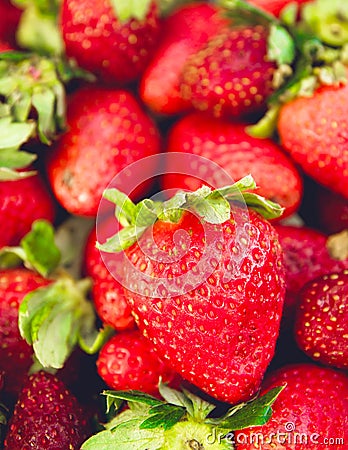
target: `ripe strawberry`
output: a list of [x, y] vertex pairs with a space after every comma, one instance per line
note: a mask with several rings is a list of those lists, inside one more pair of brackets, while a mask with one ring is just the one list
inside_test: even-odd
[[299, 6], [300, 6], [304, 3], [308, 2], [310, 0], [295, 0], [297, 1], [291, 0], [247, 0], [248, 2], [253, 4], [258, 7], [276, 16], [280, 16], [279, 15], [283, 8], [284, 8], [290, 3], [295, 3]]
[[325, 232], [330, 234], [339, 232], [348, 229], [348, 199], [334, 193], [326, 189], [323, 188], [317, 193], [316, 206], [318, 213], [318, 222], [320, 226]]
[[88, 434], [87, 421], [75, 397], [67, 391], [64, 384], [53, 375], [42, 371], [30, 376], [22, 390], [9, 425], [9, 429], [5, 441], [4, 450], [22, 450], [32, 448], [50, 450], [67, 449], [78, 450]]
[[52, 198], [39, 174], [14, 181], [0, 181], [0, 247], [7, 246], [17, 245], [22, 237], [29, 231], [33, 222], [38, 219], [45, 219], [51, 222], [54, 220], [55, 212], [55, 207]]
[[346, 148], [346, 134], [345, 130], [348, 125], [348, 84], [337, 86], [326, 86], [318, 88], [311, 97], [299, 97], [285, 104], [280, 111], [278, 123], [278, 130], [282, 144], [292, 157], [308, 175], [318, 182], [348, 199], [348, 154]]
[[286, 294], [284, 308], [284, 324], [289, 326], [293, 319], [299, 292], [306, 283], [321, 275], [334, 271], [339, 271], [348, 268], [348, 260], [339, 261], [330, 256], [327, 246], [327, 237], [323, 234], [310, 228], [289, 226], [276, 225], [275, 227], [278, 233], [280, 243], [284, 252], [284, 263], [286, 274]]
[[235, 438], [237, 450], [254, 450], [258, 449], [267, 450], [279, 449], [290, 450], [313, 450], [321, 448], [325, 449], [332, 448], [343, 450], [348, 439], [346, 421], [348, 410], [348, 379], [345, 374], [328, 368], [319, 367], [313, 364], [298, 364], [284, 367], [269, 375], [264, 381], [263, 392], [267, 391], [273, 387], [286, 384], [285, 388], [279, 395], [272, 407], [273, 411], [271, 419], [261, 427], [254, 427], [237, 432]]
[[0, 271], [0, 370], [4, 371], [6, 378], [5, 390], [14, 394], [18, 393], [29, 368], [33, 362], [33, 350], [20, 335], [18, 327], [18, 309], [21, 302], [25, 295], [30, 292], [39, 287], [48, 285], [49, 281], [34, 272], [24, 269], [9, 269]]
[[183, 98], [190, 101], [196, 109], [210, 112], [217, 117], [228, 115], [239, 117], [250, 113], [256, 114], [264, 109], [268, 96], [274, 91], [273, 82], [273, 77], [278, 65], [267, 57], [268, 47], [267, 41], [269, 32], [265, 27], [258, 25], [253, 27], [226, 29], [208, 41], [204, 47], [188, 60], [183, 70], [181, 92]]
[[[131, 93], [121, 90], [114, 90], [92, 87], [81, 89], [74, 94], [69, 102], [68, 119], [69, 131], [62, 136], [49, 156], [48, 165], [48, 175], [53, 191], [63, 207], [73, 214], [91, 216], [96, 215], [103, 191], [115, 175], [134, 162], [159, 151], [160, 143], [159, 134], [152, 120], [145, 114], [140, 105]], [[149, 165], [143, 167], [143, 172], [150, 180], [153, 168]]]
[[[180, 194], [163, 204], [164, 210], [155, 202], [145, 201], [146, 209], [127, 203], [127, 215], [134, 209], [135, 222], [120, 231], [121, 242], [116, 249], [128, 247], [125, 251], [125, 276], [123, 281], [126, 295], [140, 329], [153, 343], [160, 357], [185, 379], [216, 398], [234, 403], [251, 397], [257, 390], [266, 369], [273, 355], [278, 332], [284, 293], [283, 270], [281, 260], [281, 251], [274, 228], [256, 212], [243, 210], [237, 203], [232, 210], [224, 198], [211, 193], [209, 188], [193, 193]], [[100, 248], [107, 251], [115, 251], [116, 237]], [[242, 182], [222, 191], [234, 193], [241, 188]], [[130, 239], [131, 227], [136, 227], [133, 233], [144, 233], [138, 238]], [[190, 206], [197, 209], [198, 216], [187, 210]], [[246, 198], [258, 199], [248, 192]], [[153, 227], [144, 230], [144, 222]], [[163, 218], [153, 224], [155, 216]], [[152, 205], [154, 215], [148, 215]], [[182, 210], [174, 208], [179, 204]], [[137, 227], [137, 220], [143, 227]]]
[[0, 42], [0, 52], [12, 50], [12, 49], [9, 43], [6, 42], [2, 40]]
[[[123, 330], [133, 328], [135, 324], [134, 319], [131, 313], [131, 309], [126, 300], [123, 287], [112, 275], [105, 264], [103, 258], [110, 256], [104, 252], [103, 256], [100, 251], [96, 247], [97, 238], [96, 227], [90, 233], [86, 243], [84, 259], [84, 270], [87, 276], [91, 277], [93, 281], [92, 292], [92, 296], [97, 313], [103, 323], [111, 326], [117, 330]], [[98, 230], [98, 235], [100, 240], [105, 240], [100, 236], [110, 236], [116, 228], [114, 218], [110, 218], [102, 223]], [[117, 255], [113, 255], [111, 264], [114, 269], [119, 271], [123, 268], [117, 266]]]
[[[229, 174], [233, 180], [238, 180], [250, 173], [258, 186], [257, 193], [281, 205], [285, 210], [282, 218], [290, 215], [298, 209], [302, 196], [302, 180], [297, 170], [290, 160], [286, 157], [279, 146], [269, 139], [254, 138], [247, 134], [244, 125], [235, 123], [222, 119], [215, 119], [201, 113], [195, 113], [185, 117], [176, 123], [170, 131], [167, 151], [172, 152], [183, 152], [201, 156], [213, 161]], [[188, 175], [169, 174], [170, 172], [187, 173], [187, 168], [180, 164], [180, 159], [170, 158], [168, 163], [167, 172], [163, 177], [163, 185], [165, 189], [180, 188], [188, 190], [196, 190], [203, 182]], [[204, 174], [204, 183], [220, 188], [224, 183], [223, 179], [216, 180], [216, 173], [209, 173], [208, 169]], [[197, 178], [200, 174], [197, 168]]]
[[71, 0], [64, 0], [61, 13], [61, 28], [67, 55], [76, 59], [80, 66], [96, 74], [102, 80], [115, 83], [128, 83], [139, 78], [149, 62], [158, 40], [160, 25], [157, 3], [153, 1], [149, 4], [145, 2], [141, 5], [137, 2], [136, 9], [131, 7], [123, 2], [114, 3], [109, 0], [85, 0], [78, 2]]
[[348, 295], [348, 270], [340, 272], [334, 272], [318, 278], [305, 285], [300, 294], [295, 325], [295, 334], [298, 345], [306, 354], [315, 360], [324, 364], [344, 369], [348, 368], [348, 349], [347, 342], [348, 336], [347, 332], [348, 314], [346, 302]]
[[13, 45], [15, 42], [15, 33], [22, 11], [14, 6], [10, 0], [0, 0], [0, 39], [2, 40], [11, 42]]
[[98, 372], [101, 377], [110, 388], [118, 390], [126, 390], [133, 389], [143, 391], [152, 395], [158, 395], [158, 384], [161, 376], [163, 381], [169, 383], [178, 378], [174, 371], [166, 366], [166, 365], [158, 356], [150, 341], [141, 334], [139, 330], [134, 330], [116, 334], [104, 345], [100, 352], [96, 363]]
[[153, 57], [142, 78], [139, 90], [142, 101], [155, 112], [165, 114], [176, 114], [190, 109], [190, 104], [180, 96], [180, 76], [187, 59], [203, 47], [209, 38], [217, 33], [226, 25], [226, 21], [218, 8], [212, 4], [197, 2], [180, 7], [165, 19], [160, 42]]

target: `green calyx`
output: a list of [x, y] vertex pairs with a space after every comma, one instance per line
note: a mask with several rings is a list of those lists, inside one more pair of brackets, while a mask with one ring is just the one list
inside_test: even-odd
[[272, 412], [272, 405], [285, 386], [278, 387], [271, 390], [263, 396], [246, 403], [239, 404], [228, 409], [224, 415], [218, 418], [212, 418], [216, 406], [184, 389], [180, 391], [168, 387], [160, 382], [159, 391], [164, 400], [160, 400], [147, 394], [137, 391], [105, 391], [108, 411], [113, 408], [118, 411], [126, 400], [129, 409], [117, 414], [110, 422], [105, 425], [105, 430], [89, 438], [82, 446], [82, 450], [92, 450], [101, 448], [108, 450], [115, 448], [116, 443], [119, 450], [181, 450], [202, 449], [220, 450], [233, 448], [233, 431], [249, 427], [264, 425], [269, 419]]
[[97, 243], [97, 247], [103, 251], [111, 253], [119, 252], [130, 247], [140, 238], [142, 234], [158, 220], [176, 223], [180, 220], [185, 210], [195, 213], [202, 220], [211, 224], [222, 224], [231, 218], [231, 203], [241, 203], [255, 210], [267, 219], [278, 218], [283, 212], [283, 207], [250, 191], [256, 189], [256, 184], [252, 176], [248, 175], [232, 185], [214, 190], [204, 186], [194, 192], [179, 192], [173, 197], [167, 201], [159, 202], [148, 199], [143, 200], [136, 205], [122, 192], [113, 188], [105, 191], [104, 197], [115, 205], [115, 215], [118, 221], [123, 227], [118, 233], [111, 237], [103, 244]]
[[89, 279], [75, 280], [61, 267], [62, 254], [55, 241], [55, 235], [53, 226], [45, 220], [38, 220], [33, 223], [31, 231], [22, 239], [18, 247], [3, 247], [0, 252], [0, 269], [13, 268], [23, 264], [27, 268], [36, 272], [52, 281], [48, 286], [39, 288], [27, 294], [20, 305], [18, 326], [22, 337], [32, 346], [36, 357], [42, 367], [57, 369], [61, 368], [73, 350], [77, 345], [88, 354], [96, 353], [110, 336], [112, 332], [111, 328], [107, 327], [101, 330], [96, 330], [96, 316], [92, 303], [86, 298], [92, 283]]
[[111, 0], [111, 4], [115, 13], [115, 15], [119, 21], [123, 22], [127, 22], [131, 20], [131, 19], [135, 19], [139, 21], [144, 21], [149, 11], [152, 0]]

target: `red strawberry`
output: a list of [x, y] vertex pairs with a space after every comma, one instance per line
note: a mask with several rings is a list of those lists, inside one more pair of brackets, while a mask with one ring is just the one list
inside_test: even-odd
[[182, 69], [187, 59], [201, 48], [211, 36], [217, 34], [226, 23], [226, 21], [220, 11], [212, 4], [197, 2], [182, 7], [169, 16], [164, 23], [160, 42], [153, 57], [142, 78], [139, 93], [144, 103], [156, 112], [166, 114], [176, 114], [191, 108], [190, 104], [181, 98], [179, 83]]
[[8, 41], [14, 44], [15, 42], [15, 33], [22, 11], [14, 6], [10, 0], [0, 0], [0, 40]]
[[[168, 152], [183, 152], [201, 156], [213, 161], [229, 174], [233, 180], [238, 180], [250, 173], [255, 180], [258, 187], [257, 193], [278, 203], [285, 208], [284, 217], [290, 215], [298, 209], [302, 196], [302, 180], [297, 170], [290, 160], [286, 157], [279, 146], [269, 139], [263, 139], [251, 137], [246, 133], [244, 125], [234, 123], [221, 119], [214, 119], [207, 115], [196, 113], [187, 116], [176, 123], [170, 131], [168, 142]], [[201, 186], [202, 182], [188, 175], [169, 174], [176, 172], [187, 173], [187, 168], [180, 164], [180, 159], [170, 158], [166, 173], [163, 178], [163, 184], [166, 189], [175, 188], [180, 188], [188, 190], [194, 190]], [[216, 172], [210, 174], [208, 170], [204, 174], [203, 183], [217, 187], [223, 186], [224, 180], [216, 180]], [[197, 178], [201, 174], [197, 171]]]
[[252, 27], [226, 29], [216, 36], [210, 39], [205, 47], [189, 59], [183, 70], [181, 92], [184, 99], [191, 101], [195, 108], [204, 111], [209, 111], [217, 117], [228, 115], [240, 117], [251, 113], [255, 114], [263, 110], [269, 95], [274, 91], [273, 77], [278, 65], [273, 61], [269, 60], [267, 56], [268, 42], [268, 30], [260, 25]]
[[295, 3], [300, 6], [304, 3], [308, 2], [310, 0], [295, 0], [297, 1], [291, 0], [247, 0], [248, 2], [253, 4], [258, 7], [267, 11], [276, 16], [279, 16], [281, 10], [285, 7], [290, 3]]
[[5, 390], [15, 394], [18, 392], [29, 369], [33, 362], [33, 350], [20, 335], [18, 327], [18, 308], [24, 297], [28, 293], [40, 287], [49, 284], [49, 281], [34, 272], [24, 269], [10, 269], [1, 271], [0, 272], [0, 370], [4, 371], [6, 378]]
[[323, 188], [319, 190], [316, 201], [316, 207], [318, 211], [318, 221], [320, 226], [325, 232], [330, 234], [339, 232], [348, 229], [348, 199], [334, 193], [326, 189]]
[[254, 427], [237, 432], [235, 438], [237, 450], [272, 450], [276, 449], [293, 450], [340, 449], [345, 450], [348, 437], [347, 433], [346, 420], [348, 412], [348, 379], [345, 374], [331, 369], [318, 367], [313, 364], [299, 364], [284, 367], [269, 375], [264, 382], [263, 391], [267, 391], [274, 387], [286, 384], [285, 388], [272, 406], [273, 412], [271, 419], [261, 427]]
[[318, 88], [311, 97], [298, 97], [283, 106], [280, 111], [278, 123], [278, 129], [282, 145], [309, 176], [318, 182], [348, 199], [348, 153], [346, 148], [348, 120], [348, 84], [337, 86], [326, 86]]
[[100, 351], [97, 362], [97, 369], [99, 374], [108, 386], [113, 389], [120, 390], [126, 390], [133, 389], [143, 391], [152, 395], [158, 395], [158, 384], [161, 376], [163, 381], [169, 383], [178, 377], [158, 356], [151, 343], [141, 334], [139, 330], [118, 333], [110, 339]]
[[4, 448], [8, 450], [22, 450], [32, 448], [50, 450], [60, 450], [65, 449], [78, 450], [88, 434], [87, 421], [75, 397], [67, 391], [64, 384], [53, 375], [42, 371], [30, 376], [20, 395], [10, 422]]
[[[141, 5], [137, 3], [137, 10], [132, 11], [130, 6], [121, 1], [117, 3], [107, 0], [85, 0], [78, 2], [71, 0], [64, 0], [61, 13], [61, 27], [67, 55], [74, 58], [82, 68], [89, 70], [108, 82], [128, 83], [137, 79], [143, 72], [151, 57], [158, 40], [160, 25], [157, 5], [155, 1]], [[124, 11], [125, 5], [128, 10]]]
[[305, 285], [300, 294], [295, 325], [295, 334], [298, 345], [306, 354], [315, 360], [324, 364], [344, 369], [348, 368], [348, 332], [347, 328], [348, 318], [347, 300], [348, 296], [348, 270], [340, 272], [334, 272], [318, 278]]
[[[85, 273], [92, 278], [93, 282], [92, 291], [92, 295], [97, 313], [102, 321], [106, 324], [111, 326], [117, 330], [121, 330], [133, 328], [135, 324], [134, 319], [131, 313], [131, 309], [126, 300], [123, 287], [112, 275], [105, 264], [103, 258], [108, 258], [108, 254], [102, 254], [96, 247], [97, 238], [96, 227], [90, 233], [86, 245], [84, 259]], [[116, 229], [114, 218], [110, 218], [102, 223], [98, 229], [98, 234], [99, 240], [104, 241], [103, 236], [110, 236]], [[117, 255], [113, 255], [111, 264], [114, 269], [120, 271], [123, 267], [117, 267]]]
[[[135, 243], [136, 237], [130, 242], [129, 234], [137, 222], [121, 230], [119, 247], [124, 248], [121, 238], [125, 237], [124, 246], [131, 245], [126, 251], [124, 284], [126, 295], [140, 329], [153, 343], [160, 357], [185, 379], [216, 398], [234, 403], [251, 397], [257, 390], [267, 367], [274, 353], [274, 347], [278, 334], [284, 291], [281, 251], [274, 228], [264, 219], [252, 210], [248, 212], [235, 204], [232, 210], [224, 198], [218, 196], [219, 200], [206, 189], [194, 193], [180, 194], [169, 200], [168, 211], [162, 211], [157, 203], [153, 203], [154, 213], [166, 220], [158, 220], [147, 230], [135, 228], [143, 233]], [[128, 205], [127, 212], [134, 208], [136, 220], [144, 226], [144, 221], [151, 225], [155, 219], [148, 213], [152, 203], [148, 200], [142, 218], [142, 208]], [[191, 212], [175, 209], [178, 204], [186, 210], [191, 204], [201, 218]], [[112, 252], [116, 241], [112, 240], [101, 248]]]
[[0, 43], [0, 53], [6, 51], [12, 50], [12, 49], [9, 43], [6, 42], [1, 40]]
[[[69, 104], [68, 115], [69, 130], [57, 143], [50, 155], [48, 163], [48, 175], [53, 191], [60, 202], [69, 212], [80, 215], [96, 216], [101, 197], [104, 190], [115, 175], [134, 162], [158, 152], [160, 145], [159, 134], [153, 122], [145, 113], [133, 95], [127, 91], [106, 89], [92, 87], [79, 90], [73, 95]], [[143, 166], [143, 172], [149, 180], [152, 175], [153, 167], [149, 164]]]
[[321, 275], [334, 271], [339, 271], [348, 268], [348, 260], [339, 261], [330, 256], [327, 246], [327, 237], [322, 233], [306, 227], [300, 227], [276, 225], [280, 243], [284, 252], [284, 264], [286, 272], [286, 295], [284, 308], [285, 318], [285, 324], [289, 325], [293, 318], [297, 302], [299, 292], [306, 283]]
[[33, 222], [38, 219], [46, 219], [51, 222], [54, 220], [55, 210], [53, 200], [39, 174], [14, 181], [0, 181], [0, 247], [11, 245], [17, 245], [22, 237], [29, 231]]

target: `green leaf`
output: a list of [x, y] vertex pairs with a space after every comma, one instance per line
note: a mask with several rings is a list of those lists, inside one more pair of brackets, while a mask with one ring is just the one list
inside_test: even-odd
[[162, 427], [165, 430], [172, 428], [175, 424], [181, 420], [186, 413], [186, 409], [182, 407], [169, 404], [160, 404], [162, 405], [157, 405], [150, 408], [149, 413], [151, 416], [144, 420], [140, 425], [140, 429], [154, 429]]
[[189, 391], [185, 389], [183, 389], [183, 391], [186, 397], [192, 402], [193, 410], [191, 415], [196, 419], [199, 421], [204, 421], [209, 414], [215, 409], [215, 405], [212, 404], [195, 395]]
[[284, 27], [277, 24], [271, 24], [270, 31], [268, 39], [268, 56], [271, 61], [276, 61], [278, 65], [287, 64], [291, 64], [294, 60], [296, 52], [295, 48], [295, 44], [293, 39], [289, 33]]
[[279, 23], [279, 21], [276, 17], [262, 9], [247, 2], [243, 0], [219, 0], [218, 3], [221, 7], [227, 9], [227, 14], [232, 20], [234, 25], [268, 25], [276, 23]]
[[105, 243], [101, 244], [97, 242], [96, 246], [99, 250], [110, 253], [117, 253], [122, 251], [132, 246], [140, 237], [146, 229], [146, 227], [142, 228], [138, 228], [134, 225], [130, 226], [122, 229], [115, 235], [107, 239]]
[[51, 89], [39, 87], [35, 87], [33, 91], [32, 100], [32, 106], [36, 109], [38, 116], [38, 130], [41, 141], [46, 144], [50, 144], [50, 137], [54, 135], [56, 127], [55, 126], [54, 116], [55, 108], [55, 96]]
[[223, 428], [230, 431], [241, 430], [249, 427], [265, 425], [269, 419], [272, 413], [272, 409], [271, 407], [285, 386], [281, 386], [271, 390], [263, 396], [257, 398], [249, 403], [245, 403], [242, 407], [233, 407], [223, 418], [217, 419], [210, 419], [206, 422], [217, 425], [219, 428]]
[[30, 165], [37, 158], [37, 154], [30, 153], [23, 151], [19, 151], [11, 149], [6, 150], [5, 148], [0, 151], [0, 167], [12, 169], [17, 169], [24, 168]]
[[193, 408], [192, 401], [182, 392], [171, 388], [165, 384], [164, 384], [161, 379], [158, 387], [161, 395], [167, 402], [177, 406], [181, 406], [185, 408], [187, 408], [186, 409], [190, 415], [193, 415]]
[[139, 21], [143, 21], [149, 11], [150, 6], [153, 0], [110, 0], [116, 16], [121, 22], [127, 22], [132, 19], [136, 19]]
[[220, 195], [209, 195], [203, 199], [198, 197], [191, 203], [188, 198], [188, 203], [196, 213], [197, 212], [206, 222], [213, 224], [220, 224], [230, 219], [231, 211], [230, 205], [227, 199]]
[[120, 224], [125, 227], [135, 223], [136, 211], [136, 206], [127, 195], [115, 188], [111, 188], [104, 191], [103, 197], [116, 205], [115, 211], [115, 215]]
[[35, 123], [16, 123], [11, 121], [13, 120], [9, 117], [0, 119], [0, 151], [3, 149], [16, 149], [20, 147], [23, 143], [29, 140], [35, 129]]
[[134, 390], [122, 391], [106, 390], [102, 392], [104, 396], [105, 395], [111, 399], [119, 399], [123, 401], [127, 401], [140, 403], [152, 406], [163, 404], [165, 403], [150, 395], [140, 391]]
[[93, 334], [90, 328], [95, 324], [95, 314], [80, 285], [69, 278], [62, 278], [46, 287], [40, 288], [33, 291], [25, 296], [19, 308], [19, 319], [18, 324], [21, 335], [34, 349], [35, 355], [43, 367], [61, 368], [75, 347], [85, 335], [87, 329], [89, 334]]
[[45, 277], [52, 273], [57, 268], [61, 258], [61, 253], [55, 243], [54, 234], [55, 232], [53, 227], [47, 220], [37, 220], [32, 225], [31, 231], [21, 240], [20, 244], [24, 251], [26, 256], [25, 262], [32, 268], [36, 270]]
[[4, 167], [0, 167], [0, 181], [14, 181], [32, 176], [36, 174], [36, 171], [32, 171], [18, 172], [14, 170]]
[[146, 199], [139, 202], [136, 206], [136, 211], [135, 224], [137, 228], [146, 228], [150, 226], [157, 220], [158, 216], [161, 212], [161, 208], [162, 204], [161, 202], [155, 202], [150, 199]]
[[244, 192], [243, 195], [244, 200], [247, 206], [257, 212], [266, 219], [274, 219], [279, 217], [283, 214], [284, 210], [280, 205], [254, 193]]
[[20, 266], [22, 262], [25, 258], [26, 256], [24, 250], [20, 247], [11, 247], [5, 246], [0, 249], [0, 267], [1, 269], [5, 269], [12, 268]]

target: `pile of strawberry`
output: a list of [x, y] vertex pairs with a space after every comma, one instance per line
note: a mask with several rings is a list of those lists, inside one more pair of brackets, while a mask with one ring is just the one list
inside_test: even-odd
[[348, 446], [348, 6], [340, 0], [223, 0], [216, 2], [173, 0], [53, 0], [0, 0], [0, 448], [7, 450], [87, 450], [344, 449]]

